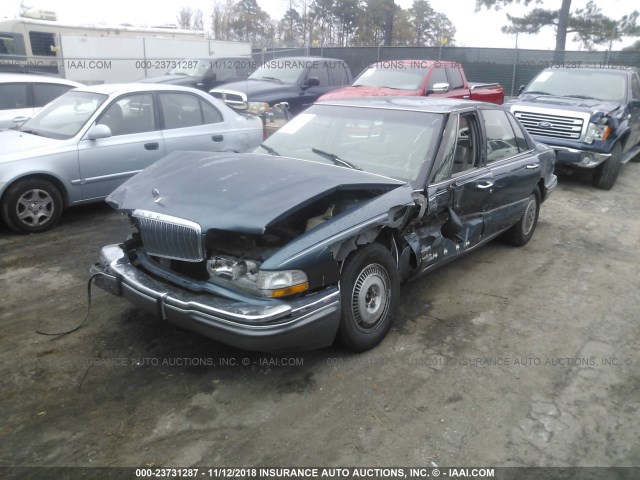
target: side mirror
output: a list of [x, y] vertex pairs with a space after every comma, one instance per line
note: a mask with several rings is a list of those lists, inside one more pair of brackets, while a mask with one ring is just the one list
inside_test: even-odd
[[518, 93], [519, 95], [522, 94], [526, 87], [526, 85], [521, 85], [518, 90]]
[[16, 125], [14, 126], [18, 126], [29, 120], [30, 117], [23, 116], [19, 116], [14, 118], [13, 117], [12, 122]]
[[93, 125], [89, 130], [87, 134], [87, 139], [91, 140], [95, 140], [103, 138], [108, 138], [112, 136], [111, 130], [109, 126], [102, 124]]
[[318, 77], [309, 77], [304, 82], [303, 81], [302, 88], [307, 88], [320, 85], [320, 82]]
[[437, 83], [433, 85], [431, 89], [427, 90], [426, 94], [437, 93], [445, 93], [449, 91], [449, 87], [450, 87], [448, 83]]

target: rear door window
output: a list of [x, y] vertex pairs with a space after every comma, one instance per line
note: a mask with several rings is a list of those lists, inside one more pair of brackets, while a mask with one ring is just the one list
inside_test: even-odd
[[521, 126], [510, 112], [505, 112], [514, 131], [516, 136], [516, 140], [518, 145], [519, 151], [522, 152], [530, 150], [531, 148], [528, 143], [524, 134]]
[[159, 96], [163, 114], [165, 127], [166, 129], [183, 128], [190, 127], [202, 124], [202, 115], [198, 99], [195, 95], [179, 93], [161, 93]]
[[220, 111], [202, 99], [195, 95], [183, 93], [160, 93], [159, 96], [164, 118], [165, 129], [170, 129], [192, 127], [207, 124], [219, 123], [223, 121], [223, 117]]
[[518, 143], [513, 130], [505, 112], [501, 110], [486, 109], [481, 112], [484, 119], [487, 142], [487, 163], [490, 163], [512, 157], [519, 153]]

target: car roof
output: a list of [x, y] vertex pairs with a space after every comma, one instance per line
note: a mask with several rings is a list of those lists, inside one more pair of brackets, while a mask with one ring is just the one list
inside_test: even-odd
[[315, 105], [328, 105], [358, 107], [389, 109], [412, 111], [420, 111], [436, 113], [447, 113], [481, 107], [501, 108], [501, 106], [495, 104], [468, 100], [444, 98], [428, 98], [417, 96], [371, 96], [369, 97], [360, 97], [319, 101]]
[[49, 83], [62, 84], [77, 87], [85, 86], [83, 84], [56, 76], [20, 73], [0, 73], [0, 83], [15, 83], [19, 82], [40, 83]]
[[82, 87], [78, 89], [79, 91], [109, 95], [133, 92], [160, 91], [181, 91], [202, 94], [203, 92], [194, 88], [174, 85], [153, 83], [124, 83], [102, 84]]

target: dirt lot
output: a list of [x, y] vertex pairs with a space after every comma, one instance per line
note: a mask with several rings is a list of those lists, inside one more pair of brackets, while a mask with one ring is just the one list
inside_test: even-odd
[[595, 190], [582, 177], [561, 176], [561, 185], [542, 209], [537, 231], [531, 243], [520, 250], [497, 241], [404, 289], [399, 318], [388, 338], [372, 352], [352, 356], [336, 348], [298, 354], [272, 356], [236, 350], [163, 323], [122, 300], [95, 289], [91, 316], [83, 329], [62, 338], [40, 336], [35, 330], [60, 331], [76, 324], [85, 315], [88, 269], [102, 245], [123, 240], [129, 228], [126, 220], [102, 205], [69, 210], [56, 230], [40, 235], [19, 236], [0, 230], [1, 321], [4, 331], [0, 343], [0, 466], [355, 466], [432, 466], [627, 466], [640, 465], [640, 298], [638, 288], [640, 257], [640, 164], [627, 164], [612, 192]]

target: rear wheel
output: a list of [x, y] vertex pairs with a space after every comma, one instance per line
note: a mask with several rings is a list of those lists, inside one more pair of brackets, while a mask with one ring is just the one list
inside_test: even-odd
[[395, 317], [398, 305], [400, 284], [397, 267], [389, 251], [380, 244], [374, 243], [356, 251], [346, 260], [341, 277], [342, 318], [338, 335], [338, 339], [344, 346], [353, 351], [360, 352], [368, 350], [377, 345], [387, 334]]
[[47, 180], [36, 178], [31, 178], [17, 182], [8, 189], [2, 204], [2, 217], [5, 224], [13, 231], [19, 233], [39, 233], [50, 229], [58, 223], [62, 210], [62, 198], [58, 189]]
[[524, 212], [519, 221], [509, 230], [505, 233], [504, 238], [509, 244], [516, 246], [524, 246], [531, 238], [536, 228], [539, 214], [540, 204], [540, 194], [537, 188], [529, 197], [527, 200]]
[[613, 148], [611, 157], [603, 163], [596, 167], [593, 173], [592, 183], [596, 188], [608, 190], [612, 188], [615, 183], [622, 166], [621, 159], [622, 161], [622, 149], [619, 142]]

